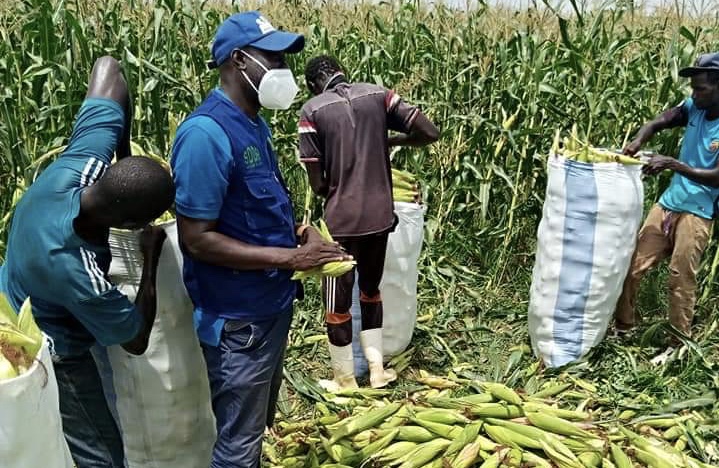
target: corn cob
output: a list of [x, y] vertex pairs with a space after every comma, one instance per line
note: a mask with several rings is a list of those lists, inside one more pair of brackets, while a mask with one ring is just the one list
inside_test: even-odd
[[508, 405], [504, 403], [488, 403], [484, 404], [478, 404], [467, 409], [471, 415], [483, 418], [490, 417], [508, 419], [520, 417], [522, 416], [522, 411], [519, 406], [512, 405]]
[[485, 391], [490, 393], [495, 399], [502, 400], [510, 404], [521, 405], [522, 401], [521, 397], [512, 389], [500, 383], [490, 382], [479, 382], [479, 384]]
[[611, 443], [610, 448], [612, 459], [617, 467], [618, 468], [633, 468], [633, 465], [630, 459], [618, 445]]
[[553, 433], [558, 434], [583, 438], [586, 437], [596, 438], [597, 436], [574, 425], [573, 423], [549, 414], [533, 412], [528, 412], [525, 415], [533, 425], [540, 428]]
[[18, 374], [15, 368], [12, 364], [3, 354], [0, 349], [0, 381], [11, 379], [17, 377]]
[[526, 451], [522, 453], [522, 461], [525, 465], [529, 467], [548, 468], [552, 468], [552, 464], [545, 459], [531, 452]]
[[662, 458], [656, 454], [634, 447], [634, 453], [637, 459], [641, 462], [645, 464], [650, 468], [675, 468], [683, 465], [677, 465], [672, 462], [666, 460]]
[[519, 468], [522, 463], [522, 451], [517, 448], [510, 448], [510, 449], [505, 458], [502, 464], [504, 466], [514, 467]]
[[599, 453], [595, 452], [583, 452], [578, 455], [578, 458], [583, 465], [587, 468], [598, 468], [601, 466], [603, 457]]
[[303, 468], [307, 457], [297, 457], [288, 457], [282, 460], [282, 466], [286, 468]]
[[575, 456], [568, 456], [568, 454], [562, 453], [555, 448], [549, 441], [549, 438], [539, 440], [543, 450], [550, 459], [559, 466], [570, 468], [584, 468], [583, 466]]
[[566, 445], [569, 449], [576, 453], [587, 452], [589, 451], [594, 452], [598, 452], [602, 453], [606, 449], [604, 440], [600, 439], [578, 439], [566, 438], [562, 439], [562, 443]]
[[365, 460], [373, 454], [383, 449], [388, 446], [397, 435], [400, 429], [394, 429], [382, 437], [379, 438], [362, 449], [358, 454], [359, 460]]
[[560, 384], [549, 386], [528, 396], [531, 398], [536, 398], [540, 399], [555, 396], [563, 392], [571, 387], [573, 385], [570, 383], [564, 383]]
[[321, 443], [325, 451], [330, 457], [334, 461], [338, 463], [353, 465], [359, 458], [354, 450], [342, 444], [334, 442], [323, 437], [320, 437]]
[[539, 441], [525, 436], [505, 427], [486, 425], [484, 429], [491, 439], [500, 444], [515, 448], [523, 447], [528, 448], [541, 449], [542, 447]]
[[[473, 442], [463, 446], [461, 450], [451, 463], [451, 468], [468, 468], [474, 464], [479, 457], [480, 447], [480, 442]], [[448, 451], [443, 456], [447, 457], [453, 454]]]
[[398, 427], [398, 433], [395, 440], [409, 441], [419, 443], [427, 442], [436, 438], [436, 434], [423, 427], [419, 426], [408, 426], [402, 426]]
[[[558, 435], [552, 434], [547, 434], [542, 440], [548, 444], [552, 449], [564, 457], [568, 459], [577, 464], [581, 465], [581, 464], [576, 456], [564, 442], [564, 441], [570, 439], [560, 439]], [[544, 445], [542, 448], [544, 449]]]
[[459, 423], [466, 424], [471, 422], [468, 418], [454, 410], [437, 408], [422, 408], [416, 410], [416, 417], [425, 421], [435, 422], [449, 425], [453, 425]]
[[377, 452], [372, 459], [375, 459], [384, 466], [396, 460], [410, 452], [419, 445], [418, 443], [406, 441], [400, 441], [391, 444], [384, 449]]
[[672, 441], [678, 439], [684, 432], [684, 428], [680, 425], [676, 425], [671, 427], [664, 432], [663, 437], [665, 440]]
[[675, 442], [673, 446], [675, 449], [681, 451], [685, 450], [688, 445], [688, 437], [685, 435], [681, 435]]
[[452, 440], [456, 437], [458, 437], [462, 430], [461, 428], [454, 426], [422, 420], [414, 417], [410, 419], [415, 423], [436, 434], [442, 437], [447, 439]]
[[29, 338], [33, 343], [30, 345], [24, 347], [26, 351], [31, 358], [35, 358], [40, 350], [43, 338], [42, 333], [35, 321], [32, 315], [32, 308], [30, 298], [27, 298], [24, 302], [18, 315], [17, 326], [18, 330]]
[[477, 450], [475, 454], [475, 459], [480, 449], [480, 443], [476, 441], [483, 424], [480, 421], [479, 423], [469, 424], [463, 429], [457, 438], [455, 438], [444, 453], [444, 457], [449, 457], [460, 451], [464, 447], [474, 443], [477, 447]]
[[605, 457], [602, 460], [601, 468], [617, 468], [615, 464], [609, 459]]
[[412, 183], [416, 182], [416, 177], [410, 172], [394, 168], [392, 168], [391, 171], [393, 180], [402, 180], [407, 182]]
[[365, 414], [354, 417], [344, 422], [335, 431], [330, 440], [330, 445], [345, 437], [355, 434], [364, 430], [375, 426], [389, 417], [399, 410], [401, 403], [395, 402], [372, 410]]
[[485, 459], [480, 468], [498, 468], [501, 459], [500, 456], [500, 452], [496, 452], [489, 456], [491, 457]]
[[582, 421], [590, 419], [590, 415], [587, 413], [579, 411], [569, 410], [558, 408], [542, 403], [531, 401], [527, 401], [522, 406], [524, 412], [531, 412], [549, 414], [559, 418], [575, 421]]
[[435, 408], [466, 410], [471, 407], [483, 403], [490, 403], [493, 399], [490, 394], [477, 394], [478, 397], [483, 397], [469, 400], [465, 400], [466, 397], [460, 398], [435, 397], [425, 398], [423, 400], [428, 406]]
[[436, 455], [446, 448], [451, 443], [447, 440], [443, 439], [437, 439], [420, 445], [410, 452], [408, 453], [407, 458], [400, 466], [400, 468], [419, 468], [426, 463], [434, 459]]
[[489, 393], [480, 393], [476, 394], [472, 394], [455, 399], [463, 403], [474, 404], [490, 403], [494, 401], [494, 397]]
[[517, 433], [529, 438], [538, 439], [546, 436], [546, 431], [533, 426], [522, 424], [508, 420], [504, 420], [495, 418], [486, 418], [485, 421], [490, 424], [507, 428]]
[[420, 375], [415, 379], [419, 382], [434, 388], [441, 389], [454, 388], [460, 385], [451, 380], [436, 376], [431, 375], [424, 371], [420, 371]]

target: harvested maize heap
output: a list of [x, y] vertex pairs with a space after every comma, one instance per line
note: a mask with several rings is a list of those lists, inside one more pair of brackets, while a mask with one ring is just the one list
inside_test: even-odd
[[420, 203], [420, 196], [418, 183], [414, 175], [406, 171], [395, 169], [393, 167], [392, 172], [393, 198], [395, 202]]
[[[331, 262], [310, 270], [295, 272], [291, 279], [296, 280], [301, 280], [310, 277], [324, 276], [337, 277], [342, 275], [348, 272], [356, 265], [356, 261], [352, 260], [348, 261]], [[332, 237], [324, 220], [320, 219], [318, 230], [326, 242], [335, 242]]]
[[593, 164], [598, 163], [619, 163], [629, 165], [640, 165], [644, 163], [638, 159], [628, 156], [592, 146], [588, 143], [582, 141], [578, 138], [576, 125], [573, 125], [570, 136], [562, 138], [560, 143], [560, 130], [556, 131], [551, 150], [551, 154], [560, 155], [566, 158], [580, 162]]
[[14, 378], [28, 371], [38, 354], [42, 345], [42, 334], [31, 313], [31, 306], [29, 298], [25, 301], [18, 316], [4, 295], [0, 294], [0, 381]]
[[[472, 467], [621, 468], [632, 467], [667, 468], [671, 467], [706, 468], [712, 466], [706, 453], [715, 449], [702, 440], [700, 426], [713, 424], [698, 414], [650, 416], [623, 423], [613, 418], [606, 423], [592, 422], [593, 416], [601, 413], [602, 402], [591, 383], [572, 378], [569, 382], [550, 382], [528, 395], [499, 383], [433, 376], [423, 372], [415, 379], [426, 386], [402, 400], [389, 401], [390, 391], [373, 389], [353, 389], [334, 394], [315, 404], [316, 416], [314, 420], [293, 423], [279, 422], [277, 440], [265, 443], [264, 455], [274, 467], [336, 467], [467, 468]], [[347, 411], [335, 412], [328, 410], [328, 403], [346, 405]], [[581, 399], [581, 404], [570, 409], [567, 402]], [[688, 450], [695, 442], [699, 448]]]

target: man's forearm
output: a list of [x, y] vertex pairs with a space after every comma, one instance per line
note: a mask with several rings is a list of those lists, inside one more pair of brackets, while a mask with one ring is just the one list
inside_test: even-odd
[[159, 261], [159, 255], [148, 255], [143, 262], [143, 270], [139, 288], [135, 302], [136, 309], [143, 319], [143, 324], [140, 331], [134, 339], [122, 345], [124, 349], [130, 353], [138, 355], [144, 353], [147, 348], [149, 342], [149, 338], [156, 316], [156, 311], [157, 307], [156, 300], [156, 272]]
[[696, 183], [714, 188], [719, 187], [719, 168], [707, 169], [703, 169], [693, 168], [679, 161], [678, 160], [673, 168], [674, 172], [678, 173]]
[[666, 110], [655, 119], [647, 123], [641, 128], [637, 134], [637, 138], [641, 140], [642, 143], [649, 141], [655, 134], [665, 129], [679, 126], [685, 123], [685, 117], [682, 112], [681, 107], [677, 106]]
[[252, 245], [229, 237], [215, 231], [207, 231], [198, 236], [190, 243], [184, 244], [192, 258], [210, 264], [239, 270], [278, 269], [293, 269], [292, 263], [294, 248], [271, 247]]

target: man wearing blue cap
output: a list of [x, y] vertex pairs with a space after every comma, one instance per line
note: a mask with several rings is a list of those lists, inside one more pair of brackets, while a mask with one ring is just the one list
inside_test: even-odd
[[636, 249], [616, 311], [616, 328], [619, 333], [630, 331], [636, 324], [635, 301], [641, 278], [651, 268], [667, 257], [671, 257], [669, 268], [669, 322], [684, 335], [690, 336], [695, 302], [696, 277], [702, 254], [708, 242], [713, 218], [717, 215], [717, 202], [719, 191], [719, 53], [700, 55], [694, 66], [680, 70], [680, 76], [689, 78], [693, 94], [679, 105], [668, 110], [642, 127], [634, 140], [624, 150], [625, 154], [635, 155], [644, 143], [661, 130], [680, 126], [686, 127], [679, 158], [657, 155], [653, 155], [644, 169], [646, 175], [655, 175], [665, 170], [675, 171], [670, 184], [649, 214], [640, 232]]
[[272, 425], [276, 400], [282, 376], [282, 362], [292, 315], [292, 304], [298, 291], [291, 277], [294, 270], [307, 270], [328, 262], [350, 259], [337, 244], [324, 242], [316, 229], [295, 225], [292, 205], [273, 150], [269, 128], [258, 114], [260, 108], [288, 109], [298, 90], [291, 72], [285, 62], [285, 54], [302, 51], [304, 36], [276, 30], [260, 13], [252, 11], [233, 15], [221, 24], [216, 33], [209, 67], [220, 69], [220, 87], [211, 91], [205, 100], [178, 128], [171, 161], [175, 179], [179, 235], [184, 254], [184, 281], [195, 308], [194, 315], [196, 329], [207, 365], [218, 434], [211, 463], [212, 468], [259, 467], [264, 429]]

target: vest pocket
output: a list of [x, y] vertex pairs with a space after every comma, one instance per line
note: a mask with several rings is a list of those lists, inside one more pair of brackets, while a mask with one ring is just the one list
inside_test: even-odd
[[259, 176], [245, 179], [248, 196], [244, 204], [244, 213], [247, 227], [251, 230], [265, 230], [288, 225], [287, 214], [289, 201], [281, 185], [272, 177]]

